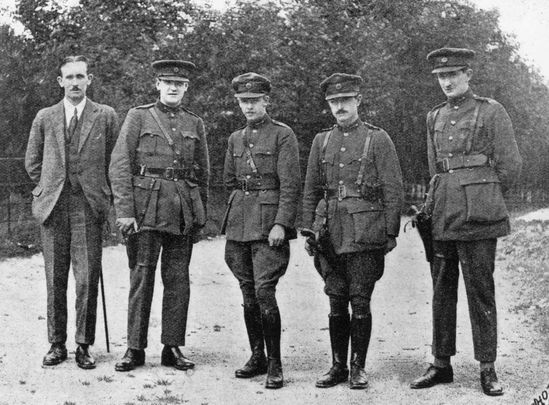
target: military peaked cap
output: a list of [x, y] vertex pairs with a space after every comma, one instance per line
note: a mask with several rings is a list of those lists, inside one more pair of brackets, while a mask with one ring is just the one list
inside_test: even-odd
[[475, 57], [475, 52], [469, 49], [463, 48], [442, 48], [430, 52], [427, 56], [427, 60], [433, 63], [433, 68], [432, 73], [439, 73], [456, 71], [469, 67], [469, 62]]
[[266, 77], [253, 72], [249, 72], [235, 77], [232, 81], [232, 86], [235, 92], [235, 97], [240, 98], [252, 98], [264, 96], [269, 94], [271, 89], [271, 83]]
[[335, 73], [330, 76], [321, 82], [320, 86], [322, 91], [325, 93], [325, 99], [328, 100], [339, 97], [349, 97], [358, 95], [360, 92], [360, 86], [363, 81], [362, 77], [357, 75], [342, 73]]
[[159, 60], [153, 62], [151, 66], [154, 70], [156, 74], [157, 78], [161, 79], [179, 81], [188, 81], [190, 75], [196, 68], [195, 64], [191, 62], [187, 61], [179, 60]]

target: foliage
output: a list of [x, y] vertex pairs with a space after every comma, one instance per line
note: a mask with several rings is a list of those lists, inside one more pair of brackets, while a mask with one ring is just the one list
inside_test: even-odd
[[231, 79], [240, 73], [254, 71], [267, 75], [273, 83], [271, 115], [291, 126], [298, 136], [303, 168], [315, 133], [334, 122], [317, 86], [323, 78], [335, 71], [361, 74], [365, 80], [361, 113], [363, 118], [387, 130], [395, 143], [407, 182], [427, 181], [425, 142], [425, 114], [444, 99], [424, 57], [430, 50], [444, 46], [460, 46], [475, 49], [478, 55], [472, 85], [477, 94], [495, 98], [506, 107], [514, 123], [521, 152], [525, 161], [522, 182], [531, 186], [547, 188], [549, 179], [548, 151], [549, 93], [540, 76], [520, 59], [516, 42], [499, 29], [497, 12], [479, 10], [464, 0], [336, 0], [329, 2], [317, 0], [282, 0], [259, 3], [241, 0], [224, 13], [184, 0], [127, 0], [121, 1], [81, 0], [79, 6], [66, 9], [53, 0], [19, 0], [18, 17], [27, 30], [27, 36], [17, 36], [6, 26], [0, 28], [0, 96], [4, 105], [0, 136], [6, 156], [22, 156], [31, 121], [38, 109], [57, 101], [62, 94], [55, 80], [59, 58], [67, 54], [84, 53], [94, 61], [90, 69], [95, 75], [91, 96], [116, 108], [122, 118], [131, 106], [153, 101], [156, 97], [149, 63], [154, 59], [170, 57], [188, 58], [198, 64], [199, 72], [192, 81], [187, 100], [190, 109], [205, 117], [215, 184], [220, 182], [227, 136], [244, 122], [230, 90]]

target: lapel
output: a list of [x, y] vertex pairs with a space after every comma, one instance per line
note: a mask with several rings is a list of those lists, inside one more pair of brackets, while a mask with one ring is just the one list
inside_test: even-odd
[[60, 150], [61, 160], [62, 165], [65, 166], [65, 146], [66, 148], [65, 139], [65, 116], [63, 100], [54, 106], [51, 122], [52, 124], [54, 133], [55, 133], [58, 144]]
[[99, 109], [95, 103], [88, 98], [82, 114], [82, 119], [83, 119], [79, 141], [78, 148], [78, 152], [80, 152], [88, 137], [95, 121], [99, 113]]

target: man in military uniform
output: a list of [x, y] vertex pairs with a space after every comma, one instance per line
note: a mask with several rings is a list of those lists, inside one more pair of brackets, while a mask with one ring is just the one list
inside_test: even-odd
[[494, 368], [497, 346], [497, 320], [493, 277], [497, 238], [510, 233], [509, 219], [502, 193], [510, 187], [520, 174], [521, 161], [510, 119], [503, 106], [494, 100], [474, 95], [468, 85], [473, 73], [469, 65], [475, 54], [469, 49], [443, 48], [429, 53], [427, 59], [435, 65], [432, 73], [437, 75], [438, 83], [448, 99], [427, 114], [427, 139], [429, 168], [432, 179], [429, 194], [431, 203], [425, 208], [432, 217], [433, 248], [434, 256], [431, 267], [434, 290], [433, 297], [433, 337], [432, 350], [434, 362], [423, 376], [412, 382], [411, 387], [417, 389], [454, 381], [450, 359], [455, 353], [457, 293], [460, 263], [468, 298], [470, 318], [472, 325], [475, 359], [480, 362], [481, 385], [485, 394], [495, 396], [503, 393]]
[[108, 181], [108, 169], [110, 157], [118, 134], [118, 118], [113, 108], [106, 105], [96, 103], [85, 96], [93, 77], [88, 72], [88, 59], [83, 55], [65, 57], [60, 65], [58, 83], [64, 90], [64, 99], [53, 106], [40, 110], [32, 124], [26, 152], [25, 165], [30, 178], [37, 185], [33, 191], [32, 213], [40, 223], [47, 288], [47, 315], [48, 337], [51, 347], [43, 359], [43, 365], [52, 366], [63, 362], [67, 357], [66, 341], [67, 337], [67, 296], [68, 278], [71, 261], [75, 279], [76, 301], [76, 342], [75, 361], [81, 369], [93, 369], [97, 364], [88, 347], [94, 344], [95, 338], [98, 285], [102, 269], [102, 227], [108, 215], [111, 202], [111, 194]]
[[181, 101], [189, 85], [189, 76], [196, 66], [191, 62], [176, 60], [160, 60], [151, 64], [157, 75], [156, 86], [161, 96], [156, 103], [136, 107], [129, 111], [121, 130], [120, 136], [114, 150], [110, 170], [118, 226], [123, 234], [128, 235], [128, 247], [130, 270], [130, 291], [129, 295], [127, 351], [122, 359], [114, 368], [118, 371], [128, 371], [144, 364], [149, 319], [157, 260], [162, 249], [161, 272], [164, 289], [162, 312], [162, 330], [161, 341], [164, 345], [161, 360], [162, 365], [169, 366], [182, 370], [193, 368], [194, 364], [181, 353], [179, 346], [184, 346], [190, 289], [189, 282], [189, 264], [194, 239], [205, 222], [205, 209], [207, 201], [209, 176], [209, 159], [203, 120], [182, 106]]
[[[364, 368], [372, 327], [370, 300], [376, 281], [380, 279], [384, 270], [384, 255], [395, 247], [400, 225], [400, 212], [403, 201], [403, 187], [400, 166], [393, 143], [385, 131], [361, 120], [358, 114], [358, 108], [361, 102], [360, 85], [363, 79], [359, 76], [341, 73], [334, 73], [320, 84], [337, 124], [317, 134], [311, 147], [306, 174], [303, 201], [303, 225], [306, 231], [316, 234], [316, 239], [307, 238], [306, 248], [311, 255], [313, 247], [319, 243], [319, 232], [328, 232], [333, 258], [325, 252], [315, 257], [315, 263], [325, 282], [325, 290], [330, 302], [329, 326], [333, 363], [331, 369], [315, 383], [318, 388], [331, 387], [348, 380], [349, 370], [347, 364], [349, 336], [351, 340], [351, 368], [350, 389], [367, 389], [367, 379]], [[352, 309], [352, 318], [349, 317], [349, 302]]]
[[[294, 226], [300, 190], [300, 171], [297, 139], [290, 127], [271, 118], [267, 113], [271, 83], [266, 77], [253, 73], [246, 73], [233, 79], [232, 86], [241, 109], [247, 120], [245, 127], [231, 134], [229, 138], [224, 167], [224, 183], [231, 192], [222, 230], [226, 235], [225, 261], [239, 282], [243, 297], [244, 317], [252, 353], [248, 362], [234, 373], [237, 378], [249, 378], [267, 372], [266, 388], [280, 388], [284, 384], [280, 354], [281, 319], [275, 295], [276, 286], [279, 279], [286, 271], [290, 256], [289, 240], [297, 237]], [[267, 349], [268, 361], [265, 357], [264, 341]]]

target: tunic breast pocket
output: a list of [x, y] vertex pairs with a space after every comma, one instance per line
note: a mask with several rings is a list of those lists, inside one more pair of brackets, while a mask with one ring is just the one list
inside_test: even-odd
[[258, 170], [260, 174], [275, 173], [276, 171], [276, 155], [274, 151], [264, 148], [257, 148], [252, 151], [253, 157]]
[[197, 142], [199, 142], [199, 136], [195, 132], [191, 131], [181, 131], [182, 139], [182, 152], [185, 162], [192, 162], [194, 159], [194, 155]]
[[139, 136], [138, 144], [136, 150], [139, 155], [147, 156], [151, 156], [155, 154], [157, 149], [158, 143], [161, 135], [157, 133], [147, 132], [142, 132]]

